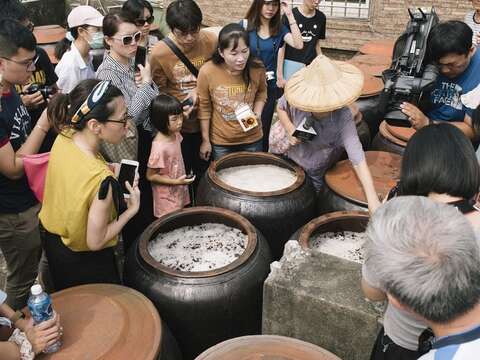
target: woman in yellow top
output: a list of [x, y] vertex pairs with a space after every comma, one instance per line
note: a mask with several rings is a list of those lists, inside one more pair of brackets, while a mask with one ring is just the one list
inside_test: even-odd
[[60, 133], [51, 149], [42, 208], [39, 217], [44, 230], [43, 241], [55, 289], [59, 290], [77, 285], [91, 283], [120, 283], [113, 252], [113, 247], [117, 242], [117, 237], [124, 226], [138, 211], [140, 193], [136, 184], [126, 184], [130, 194], [126, 210], [118, 217], [118, 201], [122, 201], [118, 183], [99, 151], [100, 141], [117, 144], [125, 137], [128, 119], [127, 110], [121, 91], [108, 81], [84, 80], [69, 94], [59, 94], [50, 102], [48, 110], [49, 119]]

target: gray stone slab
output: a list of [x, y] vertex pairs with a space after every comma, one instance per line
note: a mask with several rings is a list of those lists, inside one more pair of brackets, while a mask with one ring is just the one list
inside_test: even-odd
[[364, 298], [360, 288], [361, 270], [360, 264], [315, 251], [306, 251], [301, 249], [297, 242], [291, 241], [287, 243], [284, 256], [280, 261], [272, 264], [272, 271], [264, 284], [263, 323], [262, 330], [264, 334], [282, 335], [297, 338], [320, 346], [332, 352], [344, 360], [364, 360], [369, 359], [371, 349], [381, 325], [379, 321], [382, 315], [383, 307], [378, 307]]

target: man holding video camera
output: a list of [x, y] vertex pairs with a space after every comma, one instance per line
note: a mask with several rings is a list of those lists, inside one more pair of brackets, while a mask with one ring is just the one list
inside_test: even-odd
[[419, 129], [433, 122], [440, 121], [447, 121], [464, 132], [469, 138], [473, 138], [471, 115], [473, 110], [464, 106], [461, 101], [461, 95], [467, 94], [478, 86], [480, 82], [480, 54], [472, 44], [472, 30], [464, 23], [460, 21], [449, 21], [439, 23], [431, 30], [428, 41], [428, 60], [437, 66], [440, 74], [433, 90], [423, 98], [426, 102], [419, 107], [405, 102], [401, 104], [402, 111], [408, 118], [413, 128]]

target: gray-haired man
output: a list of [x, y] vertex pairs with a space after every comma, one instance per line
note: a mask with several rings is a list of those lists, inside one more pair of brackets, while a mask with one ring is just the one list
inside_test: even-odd
[[[367, 230], [368, 237], [366, 259], [364, 267], [362, 285], [367, 297], [379, 300], [382, 293], [386, 294], [390, 307], [404, 313], [414, 314], [433, 330], [436, 337], [432, 350], [421, 358], [422, 360], [477, 359], [480, 351], [480, 250], [475, 234], [468, 220], [452, 206], [434, 202], [424, 197], [414, 197], [406, 196], [394, 199], [378, 209], [372, 218]], [[377, 283], [373, 285], [370, 278], [373, 273]]]

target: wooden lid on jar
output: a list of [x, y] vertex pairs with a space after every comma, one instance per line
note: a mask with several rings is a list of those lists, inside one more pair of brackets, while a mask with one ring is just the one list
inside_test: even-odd
[[56, 43], [64, 39], [66, 34], [66, 30], [62, 27], [58, 25], [45, 25], [43, 26], [36, 26], [33, 32], [38, 44], [51, 44]]
[[407, 143], [407, 142], [395, 136], [391, 133], [390, 134], [388, 123], [387, 125], [386, 121], [382, 121], [379, 127], [379, 132], [384, 138], [393, 143], [402, 147], [406, 147]]
[[416, 133], [416, 129], [409, 127], [403, 127], [390, 125], [386, 122], [386, 127], [390, 134], [391, 134], [395, 137], [403, 141], [408, 142], [412, 136]]
[[281, 336], [267, 335], [258, 335], [256, 336], [248, 336], [231, 339], [216, 345], [199, 355], [195, 360], [259, 360], [263, 359], [270, 360], [342, 360], [335, 355], [315, 345], [295, 339]]
[[[374, 186], [377, 193], [382, 199], [386, 197], [391, 188], [395, 186], [400, 176], [401, 160], [401, 156], [393, 153], [378, 151], [370, 151], [365, 152], [366, 160], [373, 178]], [[360, 182], [355, 173], [351, 162], [347, 159], [339, 162], [325, 174], [325, 181], [331, 190], [344, 198], [365, 206], [368, 204]]]
[[161, 320], [157, 311], [149, 299], [135, 290], [123, 286], [107, 284], [91, 284], [71, 288], [52, 294], [53, 309], [60, 314], [60, 320], [63, 327], [62, 348], [56, 353], [42, 355], [42, 359], [56, 360], [93, 359], [109, 360], [128, 359], [157, 359], [160, 350], [161, 340]]
[[375, 55], [371, 54], [367, 55], [365, 54], [361, 54], [353, 57], [349, 60], [347, 62], [352, 64], [360, 68], [365, 73], [378, 77], [382, 76], [382, 72], [390, 67], [391, 63], [391, 59], [388, 57], [380, 55]]
[[373, 96], [380, 94], [384, 88], [384, 84], [382, 79], [377, 77], [372, 76], [368, 74], [365, 74], [364, 81], [364, 83], [360, 97], [361, 98]]
[[387, 39], [383, 39], [381, 40], [375, 40], [369, 41], [360, 47], [359, 51], [363, 54], [367, 54], [378, 55], [386, 56], [392, 58], [395, 41]]

